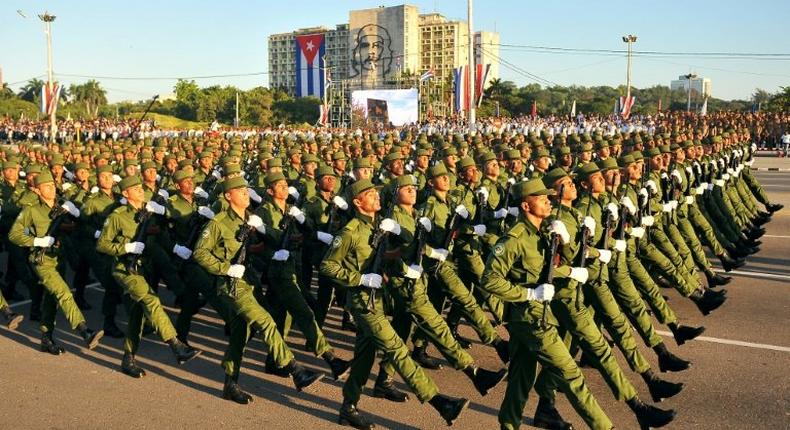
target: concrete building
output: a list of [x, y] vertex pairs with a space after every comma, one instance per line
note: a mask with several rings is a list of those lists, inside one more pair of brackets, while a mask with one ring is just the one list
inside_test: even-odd
[[[711, 79], [698, 76], [690, 79], [691, 90], [704, 97], [710, 97], [712, 92]], [[689, 79], [684, 75], [680, 75], [677, 80], [670, 81], [670, 89], [674, 91], [680, 89], [688, 92], [689, 86]]]
[[498, 33], [494, 32], [481, 31], [475, 33], [474, 41], [475, 49], [475, 64], [491, 64], [484, 88], [487, 88], [489, 83], [494, 79], [499, 79], [499, 68], [500, 64], [499, 57], [499, 48], [500, 38]]
[[291, 32], [270, 35], [268, 41], [269, 87], [282, 89], [293, 95], [295, 91], [296, 76], [295, 37], [301, 35], [324, 33], [326, 48], [326, 58], [331, 71], [332, 79], [342, 80], [348, 78], [348, 70], [349, 50], [348, 43], [349, 39], [348, 24], [338, 24], [334, 30], [326, 27], [313, 27], [301, 29]]
[[463, 64], [468, 64], [468, 34], [466, 22], [460, 21], [450, 21], [442, 15], [437, 13], [420, 15], [420, 61], [419, 74], [432, 68], [437, 79], [445, 80], [452, 76], [453, 70]]
[[385, 80], [395, 78], [402, 72], [410, 71], [415, 74], [419, 66], [419, 48], [418, 11], [415, 6], [408, 5], [393, 6], [350, 11], [349, 16], [349, 46], [350, 52], [348, 77], [355, 80], [360, 80], [363, 88], [373, 88]]

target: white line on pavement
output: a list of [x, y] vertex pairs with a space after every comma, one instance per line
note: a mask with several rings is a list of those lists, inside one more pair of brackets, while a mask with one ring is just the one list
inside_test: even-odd
[[[790, 352], [790, 347], [785, 347], [766, 344], [755, 343], [733, 340], [724, 339], [713, 337], [701, 336], [694, 339], [696, 341], [701, 341], [747, 347], [758, 349], [764, 349], [785, 352]], [[664, 336], [673, 337], [671, 332], [656, 330], [657, 333]]]
[[768, 234], [764, 235], [760, 238], [790, 238], [790, 236], [782, 235], [766, 235]]
[[748, 276], [758, 278], [772, 279], [785, 280], [790, 280], [790, 275], [772, 273], [760, 272], [744, 270], [734, 270], [727, 272], [721, 269], [715, 269], [716, 271], [730, 275], [735, 275]]
[[[31, 303], [31, 299], [27, 299], [27, 300], [20, 301], [9, 305], [10, 308], [13, 308], [26, 305]], [[87, 284], [86, 287], [87, 288], [93, 289], [99, 291], [104, 291], [103, 289], [98, 287], [100, 284], [99, 282], [95, 282], [93, 283]], [[74, 291], [72, 288], [72, 292]]]

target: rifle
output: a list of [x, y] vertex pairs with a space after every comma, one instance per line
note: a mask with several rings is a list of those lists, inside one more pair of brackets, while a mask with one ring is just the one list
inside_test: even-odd
[[[50, 248], [55, 248], [59, 246], [58, 234], [62, 225], [70, 214], [69, 212], [61, 207], [65, 200], [58, 200], [55, 205], [51, 208], [48, 216], [51, 221], [45, 235], [55, 238], [55, 242]], [[47, 252], [49, 248], [34, 248], [32, 252], [34, 260], [37, 264], [42, 264], [44, 256]]]
[[[555, 265], [555, 261], [557, 258], [559, 250], [559, 238], [557, 234], [552, 234], [550, 245], [550, 254], [549, 265], [545, 283], [551, 284], [553, 281]], [[546, 308], [550, 305], [550, 301], [543, 301], [543, 308], [541, 318], [541, 327], [545, 329], [546, 325]], [[558, 203], [556, 214], [556, 219], [559, 220], [560, 218], [562, 208], [562, 204]], [[564, 184], [561, 184], [557, 196], [560, 201], [564, 192]]]
[[[415, 219], [417, 220], [416, 227], [417, 228], [415, 240], [417, 241], [415, 260], [412, 265], [422, 266], [423, 260], [423, 249], [427, 241], [427, 232], [419, 222], [419, 220], [424, 214], [425, 208], [421, 208], [417, 213]], [[417, 281], [416, 279], [407, 279], [407, 291], [411, 294]]]
[[[589, 249], [589, 243], [592, 238], [591, 233], [589, 229], [586, 225], [582, 223], [581, 230], [581, 247], [579, 255], [579, 261], [577, 267], [585, 268], [587, 259], [586, 255]], [[581, 285], [577, 286], [576, 302], [577, 306], [581, 306]], [[591, 200], [586, 209], [585, 215], [583, 219], [589, 215], [590, 207], [592, 204]], [[590, 198], [592, 199], [592, 195]]]
[[[466, 187], [464, 193], [459, 201], [459, 204], [454, 207], [452, 212], [452, 216], [448, 219], [446, 227], [447, 231], [444, 242], [443, 247], [448, 253], [448, 259], [451, 252], [454, 242], [457, 235], [460, 222], [458, 220], [459, 216], [455, 210], [466, 198], [470, 188]], [[435, 266], [433, 274], [438, 276], [438, 272], [443, 262], [439, 260]]]
[[[375, 256], [373, 261], [367, 269], [361, 273], [379, 273], [385, 249], [382, 245], [388, 233], [374, 225], [375, 231], [371, 238], [371, 247], [375, 253]], [[390, 218], [394, 209], [396, 203], [398, 186], [394, 186], [391, 198], [384, 218]], [[369, 295], [367, 307], [369, 312], [375, 311], [375, 305], [376, 289], [371, 289]]]
[[[189, 223], [190, 227], [190, 231], [184, 244], [182, 245], [192, 250], [198, 240], [204, 226], [207, 224], [208, 220], [203, 218], [196, 210], [190, 217]], [[176, 262], [176, 267], [180, 270], [186, 260], [177, 257]]]
[[[511, 192], [511, 188], [514, 182], [507, 181], [507, 185], [505, 189], [505, 198], [502, 207], [506, 210], [508, 210]], [[499, 233], [505, 232], [504, 231], [507, 217], [507, 213], [499, 222]]]
[[[251, 234], [256, 230], [252, 227], [251, 227], [245, 223], [240, 228], [236, 236], [236, 240], [240, 242], [240, 247], [237, 253], [231, 261], [231, 265], [244, 265], [246, 260], [247, 250], [250, 239], [255, 235]], [[229, 292], [234, 298], [236, 295], [236, 289], [239, 279], [240, 278], [231, 278], [229, 282], [230, 286]]]
[[[148, 234], [148, 229], [155, 218], [153, 213], [146, 210], [144, 204], [141, 209], [135, 214], [135, 220], [138, 224], [138, 228], [134, 236], [130, 242], [144, 242]], [[133, 274], [139, 274], [140, 261], [142, 257], [142, 254], [126, 254], [124, 257], [124, 264], [127, 271]], [[164, 206], [165, 198], [160, 195], [157, 195], [151, 200]]]

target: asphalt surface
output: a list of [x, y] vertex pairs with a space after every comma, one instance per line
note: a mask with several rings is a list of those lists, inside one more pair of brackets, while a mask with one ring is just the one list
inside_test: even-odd
[[[327, 378], [305, 393], [296, 393], [289, 380], [263, 374], [264, 344], [254, 339], [247, 349], [240, 383], [256, 400], [245, 407], [221, 399], [223, 375], [219, 365], [226, 343], [221, 324], [213, 310], [206, 308], [195, 318], [191, 343], [205, 352], [197, 360], [178, 367], [166, 345], [152, 335], [143, 342], [137, 359], [149, 374], [141, 380], [133, 380], [119, 371], [122, 340], [105, 338], [96, 350], [88, 352], [60, 314], [56, 337], [68, 352], [59, 358], [38, 351], [38, 327], [26, 320], [15, 333], [0, 327], [0, 415], [5, 428], [110, 429], [122, 428], [149, 429], [220, 428], [309, 429], [339, 428], [336, 413], [342, 401], [341, 384]], [[685, 383], [684, 391], [659, 405], [679, 412], [668, 429], [790, 429], [790, 217], [790, 172], [759, 172], [757, 176], [773, 201], [787, 205], [768, 224], [761, 251], [733, 276], [726, 305], [704, 318], [691, 302], [670, 289], [664, 291], [683, 324], [706, 326], [705, 338], [677, 347], [665, 327], [657, 325], [671, 351], [693, 362], [693, 368], [677, 374], [660, 374], [664, 378]], [[480, 397], [463, 374], [447, 367], [439, 371], [427, 371], [445, 394], [468, 397], [472, 403], [452, 428], [481, 430], [498, 428], [496, 416], [504, 393], [504, 383], [486, 397]], [[431, 407], [413, 398], [402, 405], [371, 397], [374, 373], [358, 406], [372, 416], [378, 428], [405, 429], [445, 428], [445, 424]], [[597, 371], [586, 367], [584, 373], [596, 397], [619, 430], [639, 428], [627, 405], [615, 399]], [[339, 330], [339, 314], [335, 311], [328, 318], [326, 333], [338, 356], [352, 358], [353, 334]], [[323, 362], [304, 351], [302, 336], [295, 330], [288, 341], [298, 359], [312, 368], [328, 372]], [[476, 343], [470, 351], [481, 367], [495, 369], [501, 366], [493, 349]], [[100, 305], [102, 292], [95, 287], [88, 290], [87, 297], [94, 309], [86, 313], [89, 323], [96, 328], [101, 325]], [[618, 350], [618, 360], [645, 402], [651, 399], [640, 376], [629, 370]], [[586, 428], [561, 394], [557, 403], [562, 415], [578, 428]], [[528, 428], [538, 400], [533, 393], [526, 408], [523, 428]], [[160, 292], [172, 318], [176, 317], [172, 295], [164, 288]], [[640, 347], [657, 373], [656, 355], [639, 341]], [[771, 166], [790, 167], [790, 160], [770, 159]], [[30, 306], [22, 301], [13, 308], [27, 316]], [[461, 332], [473, 339], [473, 331], [464, 325]], [[125, 323], [123, 310], [118, 319]], [[433, 346], [429, 353], [439, 356]]]

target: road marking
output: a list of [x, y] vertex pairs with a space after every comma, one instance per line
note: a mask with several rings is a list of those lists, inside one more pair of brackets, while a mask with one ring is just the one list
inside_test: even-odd
[[790, 238], [790, 236], [782, 235], [766, 235], [768, 234], [764, 235], [761, 237], [770, 238]]
[[762, 184], [763, 187], [773, 188], [777, 188], [781, 187], [782, 188], [786, 188], [790, 187], [790, 185], [780, 184]]
[[729, 272], [726, 272], [722, 269], [715, 268], [715, 270], [721, 273], [729, 275], [734, 275], [749, 276], [759, 278], [771, 279], [786, 280], [790, 280], [790, 275], [772, 273], [751, 271], [743, 270], [733, 270]]
[[[31, 303], [31, 302], [30, 298], [26, 300], [20, 301], [9, 305], [10, 308], [13, 308], [26, 305]], [[99, 282], [95, 282], [86, 285], [86, 288], [88, 288], [103, 292], [105, 290], [104, 289], [97, 287], [101, 284]], [[74, 289], [71, 289], [72, 292], [74, 292]]]
[[[774, 345], [755, 343], [725, 339], [718, 338], [714, 337], [700, 336], [694, 339], [696, 341], [701, 341], [746, 347], [758, 349], [763, 349], [784, 352], [790, 352], [790, 347], [776, 346]], [[658, 330], [656, 332], [661, 335], [669, 337], [673, 337], [673, 333], [669, 332]]]

